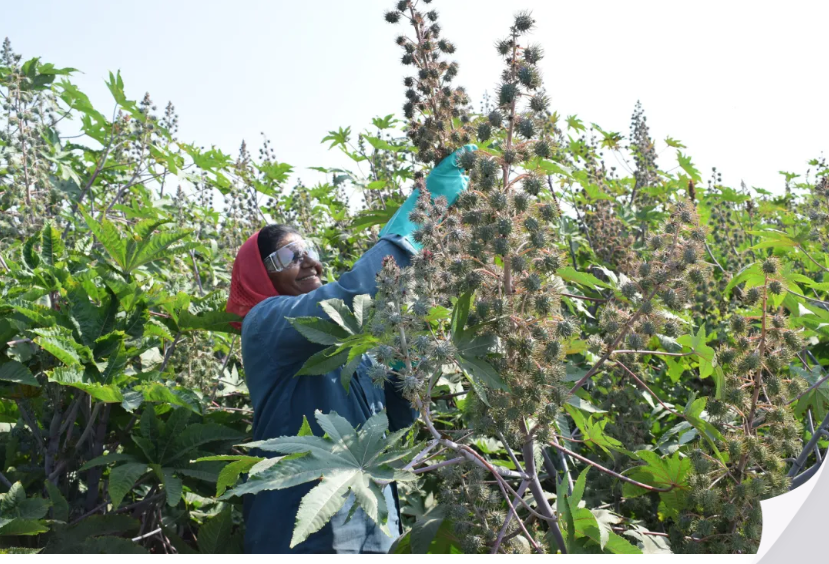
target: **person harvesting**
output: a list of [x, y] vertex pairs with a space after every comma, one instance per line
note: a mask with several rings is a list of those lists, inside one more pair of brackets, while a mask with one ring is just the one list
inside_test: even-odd
[[[408, 218], [420, 193], [416, 189], [380, 233], [380, 240], [357, 261], [352, 269], [334, 282], [323, 285], [321, 279], [322, 267], [317, 253], [295, 228], [284, 225], [268, 225], [250, 237], [241, 247], [234, 262], [227, 311], [242, 316], [242, 357], [254, 412], [253, 429], [254, 441], [296, 434], [306, 418], [316, 436], [324, 434], [313, 416], [315, 411], [336, 412], [356, 428], [379, 411], [386, 410], [390, 432], [412, 425], [417, 413], [394, 385], [388, 384], [382, 389], [373, 384], [370, 373], [374, 360], [364, 355], [347, 392], [341, 383], [339, 367], [322, 376], [295, 376], [305, 362], [323, 347], [310, 342], [290, 324], [289, 319], [306, 316], [328, 317], [320, 306], [320, 301], [337, 298], [350, 307], [354, 297], [363, 294], [374, 296], [377, 290], [375, 279], [386, 257], [391, 256], [400, 267], [406, 267], [419, 246], [412, 237], [417, 226]], [[349, 517], [353, 499], [327, 524], [293, 549], [289, 546], [295, 518], [301, 500], [314, 484], [305, 484], [281, 490], [266, 491], [245, 498], [243, 513], [246, 524], [245, 551], [252, 553], [386, 553], [394, 541], [359, 509]], [[469, 182], [456, 161], [461, 153], [476, 150], [475, 145], [467, 145], [442, 161], [426, 178], [426, 187], [433, 198], [443, 197], [452, 205]], [[400, 520], [395, 486], [391, 483], [383, 490], [389, 512], [388, 528], [393, 534], [400, 531]]]

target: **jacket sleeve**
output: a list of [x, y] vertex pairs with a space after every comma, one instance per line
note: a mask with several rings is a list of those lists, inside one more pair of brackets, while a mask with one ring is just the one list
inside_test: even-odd
[[[260, 334], [271, 334], [278, 343], [280, 351], [291, 356], [292, 361], [303, 360], [325, 347], [309, 341], [294, 328], [286, 318], [291, 318], [311, 316], [330, 319], [318, 303], [322, 301], [335, 298], [341, 299], [351, 308], [354, 296], [365, 294], [376, 295], [376, 274], [380, 271], [385, 256], [392, 256], [401, 268], [409, 265], [414, 250], [401, 236], [391, 235], [382, 238], [357, 261], [351, 271], [344, 274], [335, 282], [328, 283], [313, 291], [299, 296], [278, 296], [267, 299], [253, 308], [244, 319], [242, 329], [243, 334], [251, 330]], [[260, 343], [266, 347], [272, 343]]]

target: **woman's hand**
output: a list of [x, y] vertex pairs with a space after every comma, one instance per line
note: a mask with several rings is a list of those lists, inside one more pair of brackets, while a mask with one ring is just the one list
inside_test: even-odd
[[[466, 188], [469, 182], [469, 177], [463, 173], [463, 169], [458, 165], [458, 157], [463, 153], [477, 150], [477, 146], [472, 143], [459, 149], [444, 159], [431, 171], [426, 180], [426, 186], [433, 199], [443, 196], [447, 199], [448, 204], [452, 205]], [[379, 236], [390, 235], [399, 235], [406, 238], [414, 246], [419, 249], [420, 245], [411, 240], [410, 235], [418, 228], [417, 224], [410, 221], [409, 216], [413, 209], [420, 194], [420, 190], [416, 188], [381, 231]]]

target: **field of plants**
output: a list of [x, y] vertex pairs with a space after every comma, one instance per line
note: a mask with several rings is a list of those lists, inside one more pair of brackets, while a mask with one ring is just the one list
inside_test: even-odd
[[[392, 549], [399, 553], [754, 553], [763, 530], [760, 501], [796, 488], [815, 473], [829, 445], [829, 166], [805, 153], [804, 170], [782, 174], [779, 192], [722, 184], [717, 170], [702, 174], [679, 139], [654, 139], [642, 107], [634, 107], [629, 132], [622, 134], [554, 111], [555, 84], [545, 85], [537, 66], [545, 50], [532, 42], [533, 15], [518, 12], [494, 44], [503, 61], [492, 98], [470, 101], [432, 1], [399, 0], [384, 17], [401, 29], [397, 44], [404, 72], [402, 114], [375, 118], [363, 131], [338, 127], [321, 140], [353, 161], [350, 169], [318, 167], [328, 181], [306, 187], [263, 139], [258, 151], [243, 143], [235, 156], [180, 140], [176, 107], [140, 97], [115, 73], [107, 80], [113, 104], [96, 108], [71, 80], [76, 70], [20, 56], [5, 39], [0, 61], [0, 553], [231, 553], [243, 550], [242, 496], [314, 481], [297, 514], [291, 545], [299, 548], [354, 496], [354, 507], [382, 526], [388, 518], [380, 487], [397, 481], [404, 531]], [[343, 364], [343, 386], [365, 353], [378, 361], [370, 376], [378, 386], [398, 386], [420, 415], [413, 428], [390, 434], [382, 412], [355, 431], [336, 413], [316, 413], [323, 437], [303, 425], [296, 435], [256, 443], [271, 459], [251, 455], [253, 418], [234, 315], [225, 312], [233, 258], [244, 240], [268, 223], [293, 224], [320, 247], [327, 281], [335, 280], [377, 241], [380, 229], [437, 163], [469, 143], [478, 148], [458, 158], [471, 183], [454, 206], [422, 196], [412, 216], [421, 250], [405, 270], [388, 261], [378, 276], [378, 295], [321, 304], [321, 318], [297, 318], [291, 323], [319, 348], [298, 378], [313, 378]]]

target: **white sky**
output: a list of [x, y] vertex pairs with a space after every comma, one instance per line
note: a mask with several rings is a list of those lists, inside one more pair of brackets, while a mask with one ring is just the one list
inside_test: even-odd
[[[637, 99], [643, 103], [653, 137], [661, 142], [667, 135], [682, 141], [706, 181], [713, 165], [723, 173], [724, 184], [738, 186], [740, 181], [780, 192], [784, 183], [778, 171], [806, 172], [807, 161], [829, 150], [826, 25], [829, 20], [829, 2], [719, 2], [506, 0], [435, 0], [431, 5], [440, 12], [443, 36], [456, 43], [460, 73], [456, 83], [466, 86], [477, 106], [485, 89], [493, 92], [501, 68], [492, 43], [505, 34], [517, 9], [531, 9], [538, 25], [531, 39], [545, 48], [546, 56], [541, 65], [553, 108], [563, 116], [576, 113], [583, 121], [628, 135], [630, 117]], [[234, 156], [242, 138], [256, 151], [263, 131], [271, 138], [278, 160], [292, 164], [307, 184], [320, 179], [308, 166], [344, 166], [346, 159], [319, 143], [329, 130], [349, 125], [356, 130], [369, 126], [372, 116], [402, 112], [404, 71], [394, 39], [405, 27], [385, 23], [382, 13], [394, 5], [394, 0], [217, 1], [213, 0], [71, 0], [0, 0], [0, 36], [8, 35], [17, 53], [84, 71], [73, 79], [105, 114], [112, 105], [104, 83], [108, 71], [120, 69], [130, 98], [140, 99], [147, 90], [160, 109], [171, 99], [180, 113], [180, 138], [207, 146], [213, 144]], [[673, 151], [665, 151], [659, 161], [664, 169], [675, 166]]]

